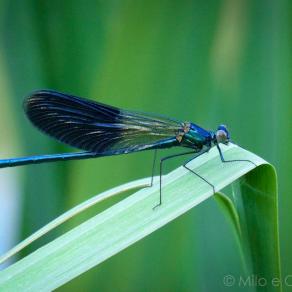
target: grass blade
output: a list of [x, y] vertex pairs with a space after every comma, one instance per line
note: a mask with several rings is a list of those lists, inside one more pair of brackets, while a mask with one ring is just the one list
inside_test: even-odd
[[133, 190], [139, 188], [147, 187], [151, 181], [147, 177], [146, 179], [142, 179], [130, 182], [111, 189], [93, 197], [76, 206], [50, 222], [46, 225], [21, 242], [6, 253], [0, 257], [0, 266], [4, 262], [35, 241], [68, 220], [96, 204], [101, 202], [106, 199], [111, 198], [120, 194], [126, 191]]
[[[180, 167], [163, 177], [163, 205], [153, 210], [159, 199], [159, 184], [156, 179], [153, 188], [146, 188], [139, 191], [73, 229], [2, 271], [0, 275], [0, 289], [7, 291], [23, 290], [38, 291], [44, 289], [52, 290], [69, 281], [146, 236], [166, 224], [213, 195], [213, 190], [209, 185], [182, 167]], [[223, 164], [220, 160], [217, 149], [212, 149], [210, 152], [190, 162], [188, 166], [211, 182], [218, 191], [244, 175], [256, 167], [252, 163], [244, 162], [239, 162]], [[264, 160], [254, 154], [234, 145], [222, 146], [225, 159], [249, 159], [257, 165], [266, 164]]]

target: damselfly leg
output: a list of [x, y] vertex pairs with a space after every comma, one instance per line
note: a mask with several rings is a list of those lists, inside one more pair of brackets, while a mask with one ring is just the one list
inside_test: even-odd
[[248, 162], [256, 166], [258, 166], [255, 163], [250, 160], [246, 159], [239, 159], [229, 160], [225, 160], [224, 156], [223, 155], [222, 151], [219, 145], [218, 144], [216, 145], [219, 152], [220, 157], [222, 162], [224, 163], [235, 162]]
[[153, 186], [153, 182], [155, 171], [155, 167], [157, 155], [157, 148], [156, 150], [155, 148], [154, 153], [152, 168], [152, 173], [150, 185], [147, 187], [151, 187]]
[[[155, 206], [152, 208], [154, 209], [158, 207], [162, 204], [162, 177], [163, 163], [167, 160], [177, 157], [197, 153], [197, 152], [193, 150], [194, 151], [190, 151], [176, 154], [168, 156], [165, 157], [160, 160], [160, 190], [159, 203]], [[202, 152], [197, 155], [190, 160], [194, 159], [199, 156], [208, 151], [209, 149], [207, 150]], [[188, 162], [190, 161], [189, 159]]]
[[204, 151], [198, 155], [194, 157], [193, 157], [184, 163], [183, 166], [185, 168], [198, 177], [208, 184], [212, 187], [214, 194], [215, 192], [215, 186], [202, 176], [191, 169], [187, 167], [187, 164], [194, 159], [203, 154], [209, 151], [209, 149], [205, 150], [207, 151]]
[[[159, 203], [152, 209], [154, 209], [162, 204], [162, 178], [163, 162], [172, 158], [197, 153], [196, 151], [187, 151], [189, 152], [185, 152], [168, 156], [161, 159], [160, 162], [160, 192]], [[212, 187], [213, 191], [214, 195], [215, 193], [215, 186], [205, 178], [193, 170], [188, 167], [187, 164], [191, 161], [209, 151], [210, 150], [208, 147], [207, 149], [199, 153], [194, 157], [186, 161], [182, 166], [205, 182]], [[244, 159], [229, 160], [225, 160], [225, 159], [220, 147], [217, 143], [217, 147], [222, 163], [235, 162], [248, 162], [253, 164], [253, 165], [257, 166], [255, 163], [250, 160]], [[153, 167], [151, 185], [152, 187], [154, 171], [154, 165]], [[155, 155], [155, 160], [156, 158], [156, 153]]]

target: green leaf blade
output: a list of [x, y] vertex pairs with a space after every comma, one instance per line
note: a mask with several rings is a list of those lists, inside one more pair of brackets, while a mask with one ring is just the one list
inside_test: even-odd
[[256, 275], [258, 279], [263, 278], [267, 281], [267, 285], [257, 287], [257, 291], [281, 291], [281, 285], [272, 285], [273, 279], [281, 281], [280, 261], [279, 258], [280, 254], [278, 238], [279, 238], [278, 221], [278, 205], [277, 182], [276, 172], [273, 166], [268, 164], [264, 164], [239, 179], [239, 188], [236, 188], [235, 194], [236, 202], [236, 208], [238, 212], [240, 220], [241, 228], [243, 232], [242, 244], [245, 249], [245, 255], [250, 257], [250, 265], [251, 275]]
[[[54, 289], [69, 281], [124, 249], [168, 223], [213, 195], [213, 190], [211, 186], [182, 167], [180, 167], [163, 177], [163, 201], [161, 206], [153, 210], [159, 199], [159, 182], [156, 178], [153, 187], [143, 189], [139, 191], [85, 222], [19, 261], [0, 273], [0, 288], [9, 291], [21, 288], [23, 290], [38, 291], [45, 287], [49, 290]], [[247, 162], [221, 163], [217, 149], [212, 148], [210, 152], [190, 162], [188, 166], [212, 183], [218, 191], [244, 175], [256, 167], [251, 163]], [[254, 154], [234, 145], [222, 147], [225, 159], [247, 159], [258, 165], [267, 163]]]

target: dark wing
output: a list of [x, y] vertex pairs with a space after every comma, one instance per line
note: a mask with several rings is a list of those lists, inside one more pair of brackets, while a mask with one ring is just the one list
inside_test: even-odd
[[175, 142], [175, 136], [182, 127], [182, 123], [167, 118], [123, 110], [107, 105], [82, 98], [53, 91], [47, 90], [41, 90], [33, 93], [24, 101], [24, 109], [31, 122], [40, 130], [62, 142], [77, 148], [96, 153], [101, 153], [116, 154], [125, 153], [152, 148], [172, 138]]

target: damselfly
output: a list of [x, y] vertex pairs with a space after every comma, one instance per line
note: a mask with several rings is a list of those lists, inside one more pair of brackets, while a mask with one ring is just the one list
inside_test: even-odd
[[[124, 110], [111, 106], [74, 96], [50, 90], [38, 90], [27, 97], [24, 102], [24, 110], [29, 119], [38, 129], [65, 144], [84, 150], [84, 152], [79, 152], [32, 156], [0, 160], [0, 168], [47, 162], [91, 158], [129, 153], [147, 150], [155, 150], [155, 158], [157, 149], [163, 149], [178, 146], [190, 149], [189, 151], [165, 157], [160, 160], [160, 196], [158, 205], [162, 204], [162, 167], [165, 160], [179, 156], [190, 154], [196, 155], [182, 165], [187, 169], [210, 185], [215, 193], [215, 187], [206, 179], [186, 166], [189, 161], [208, 151], [213, 146], [217, 147], [222, 162], [245, 161], [253, 162], [246, 160], [225, 160], [220, 147], [220, 143], [229, 144], [230, 136], [226, 126], [220, 125], [215, 132], [206, 130], [191, 122], [183, 122], [157, 115], [148, 114]], [[155, 159], [154, 157], [151, 186], [153, 182]]]

